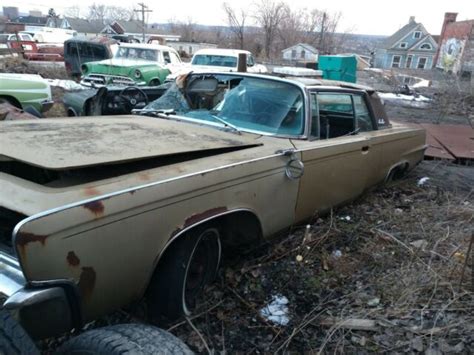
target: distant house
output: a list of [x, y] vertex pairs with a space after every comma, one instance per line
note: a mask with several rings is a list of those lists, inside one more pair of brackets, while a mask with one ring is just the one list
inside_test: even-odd
[[386, 68], [431, 69], [434, 64], [434, 59], [438, 46], [436, 42], [421, 23], [417, 23], [414, 17], [410, 17], [409, 23], [404, 26], [390, 37], [386, 39], [382, 45], [376, 49], [374, 64], [375, 68]]
[[43, 16], [34, 16], [30, 15], [28, 16], [20, 16], [12, 20], [11, 22], [24, 24], [26, 26], [45, 26], [48, 19], [47, 17]]
[[457, 74], [463, 75], [469, 73], [473, 79], [474, 67], [474, 20], [460, 21], [456, 22], [457, 13], [445, 13], [436, 61], [436, 67]]
[[318, 50], [312, 46], [308, 44], [302, 43], [298, 43], [298, 44], [282, 50], [282, 56], [284, 60], [293, 61], [317, 61], [318, 57]]
[[78, 18], [68, 17], [64, 17], [59, 27], [66, 30], [71, 30], [76, 31], [78, 35], [82, 35], [88, 37], [94, 37], [101, 33], [105, 27], [104, 23], [100, 20], [89, 20]]

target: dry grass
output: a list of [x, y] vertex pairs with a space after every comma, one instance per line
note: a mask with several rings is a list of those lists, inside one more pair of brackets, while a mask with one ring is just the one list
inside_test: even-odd
[[[436, 183], [435, 176], [427, 186], [417, 187], [420, 170], [408, 178], [370, 193], [351, 205], [335, 211], [331, 215], [315, 219], [308, 232], [304, 227], [295, 227], [290, 235], [263, 252], [256, 253], [227, 266], [216, 285], [210, 289], [201, 310], [220, 304], [193, 321], [206, 339], [206, 343], [215, 350], [254, 352], [297, 351], [330, 352], [358, 352], [410, 351], [414, 348], [450, 350], [473, 349], [474, 299], [472, 276], [472, 259], [470, 259], [461, 285], [461, 273], [468, 257], [467, 252], [474, 225], [474, 202], [472, 190], [452, 185], [449, 190]], [[291, 323], [286, 327], [280, 327], [260, 318], [258, 312], [275, 293], [285, 295], [289, 300]], [[356, 318], [376, 320], [379, 327], [377, 332], [343, 329], [341, 322], [328, 329], [319, 324], [328, 317], [341, 319]], [[188, 326], [181, 325], [172, 331], [200, 351], [204, 350], [202, 343]], [[341, 257], [334, 257], [336, 250], [341, 252]]]

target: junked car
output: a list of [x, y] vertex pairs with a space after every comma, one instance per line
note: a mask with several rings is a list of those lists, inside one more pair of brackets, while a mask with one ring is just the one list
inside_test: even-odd
[[85, 323], [142, 298], [146, 299], [149, 318], [159, 324], [191, 314], [205, 285], [211, 282], [222, 260], [222, 251], [257, 243], [309, 218], [353, 199], [371, 187], [413, 169], [422, 158], [426, 147], [424, 130], [389, 122], [376, 91], [352, 84], [309, 79], [288, 79], [244, 73], [192, 73], [180, 79], [160, 97], [139, 111], [142, 115], [71, 118], [3, 122], [0, 126], [0, 187], [1, 248], [0, 255], [0, 292], [5, 299], [4, 308], [12, 311], [29, 334], [37, 338], [59, 334], [73, 328], [80, 329]]
[[99, 61], [86, 63], [81, 66], [82, 76], [81, 84], [88, 86], [120, 85], [149, 86], [156, 86], [162, 84], [171, 72], [181, 66], [181, 60], [178, 54], [173, 48], [165, 46], [149, 44], [122, 43], [112, 58]]
[[130, 114], [133, 110], [142, 109], [151, 102], [160, 97], [167, 90], [162, 86], [139, 87], [133, 86], [102, 86], [104, 87], [86, 89], [65, 93], [63, 97], [63, 103], [68, 117], [83, 116], [121, 115]]
[[81, 70], [82, 65], [89, 62], [98, 61], [112, 58], [119, 46], [117, 40], [104, 37], [99, 37], [91, 39], [87, 38], [74, 37], [64, 42], [64, 57], [65, 67], [68, 74], [74, 77], [80, 77], [82, 73]]
[[202, 49], [197, 51], [193, 56], [191, 62], [193, 70], [206, 71], [237, 71], [239, 54], [246, 54], [246, 71], [253, 73], [267, 73], [267, 68], [261, 64], [257, 64], [251, 52], [245, 50], [229, 49], [210, 48], [208, 49]]
[[36, 115], [38, 115], [49, 110], [53, 104], [51, 88], [48, 82], [39, 75], [33, 74], [22, 74], [0, 73], [0, 100], [6, 101], [11, 104], [21, 109], [30, 111], [33, 110]]

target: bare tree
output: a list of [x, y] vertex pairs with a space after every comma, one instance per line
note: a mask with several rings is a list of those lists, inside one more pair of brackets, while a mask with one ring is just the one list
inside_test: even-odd
[[122, 21], [120, 20], [127, 21], [135, 19], [136, 15], [132, 6], [128, 8], [119, 6], [105, 6], [107, 5], [93, 3], [88, 9], [88, 15], [85, 17], [89, 20], [101, 20], [103, 23], [110, 22], [115, 20]]
[[192, 17], [188, 17], [186, 21], [179, 21], [174, 18], [168, 19], [168, 25], [172, 33], [176, 34], [181, 36], [181, 40], [184, 41], [192, 42], [200, 40], [200, 34], [194, 21]]
[[305, 32], [307, 30], [305, 20], [305, 10], [293, 10], [285, 3], [280, 23], [277, 30], [281, 44], [283, 48], [287, 48], [300, 42], [304, 42]]
[[105, 23], [106, 16], [107, 14], [107, 9], [106, 5], [93, 3], [93, 4], [88, 7], [88, 12], [87, 19], [90, 20], [99, 20]]
[[308, 40], [311, 44], [315, 45], [321, 53], [334, 53], [339, 45], [338, 40], [343, 37], [337, 35], [337, 31], [340, 19], [342, 15], [341, 12], [331, 13], [314, 9], [307, 13], [306, 23]]
[[243, 9], [237, 10], [231, 7], [228, 2], [223, 3], [223, 8], [226, 15], [228, 25], [230, 30], [236, 38], [240, 49], [244, 49], [245, 37], [245, 23], [248, 16], [247, 12]]
[[345, 38], [345, 36], [337, 33], [339, 22], [341, 17], [341, 13], [331, 13], [315, 9], [309, 9], [305, 8], [300, 10], [292, 10], [286, 5], [284, 12], [279, 28], [280, 39], [283, 45], [287, 47], [300, 42], [304, 42], [315, 46], [322, 53], [332, 53], [336, 52], [341, 43]]
[[277, 34], [277, 29], [281, 19], [284, 13], [285, 4], [281, 1], [269, 0], [260, 0], [260, 2], [256, 4], [255, 19], [257, 23], [261, 28], [263, 32], [264, 41], [263, 46], [265, 55], [268, 60], [271, 56], [271, 50]]
[[73, 5], [64, 9], [63, 15], [67, 17], [80, 18], [81, 14], [80, 7], [77, 5]]
[[106, 10], [106, 19], [110, 21], [116, 20], [121, 21], [119, 20], [127, 21], [136, 19], [136, 15], [137, 13], [135, 12], [133, 7], [127, 8], [122, 7], [118, 6], [108, 6]]

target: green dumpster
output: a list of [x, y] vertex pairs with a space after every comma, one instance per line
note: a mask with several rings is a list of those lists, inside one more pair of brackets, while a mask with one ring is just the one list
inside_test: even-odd
[[319, 70], [323, 70], [323, 78], [325, 79], [343, 81], [355, 83], [356, 81], [357, 60], [355, 56], [339, 55], [328, 55], [322, 56], [322, 54], [319, 58]]

